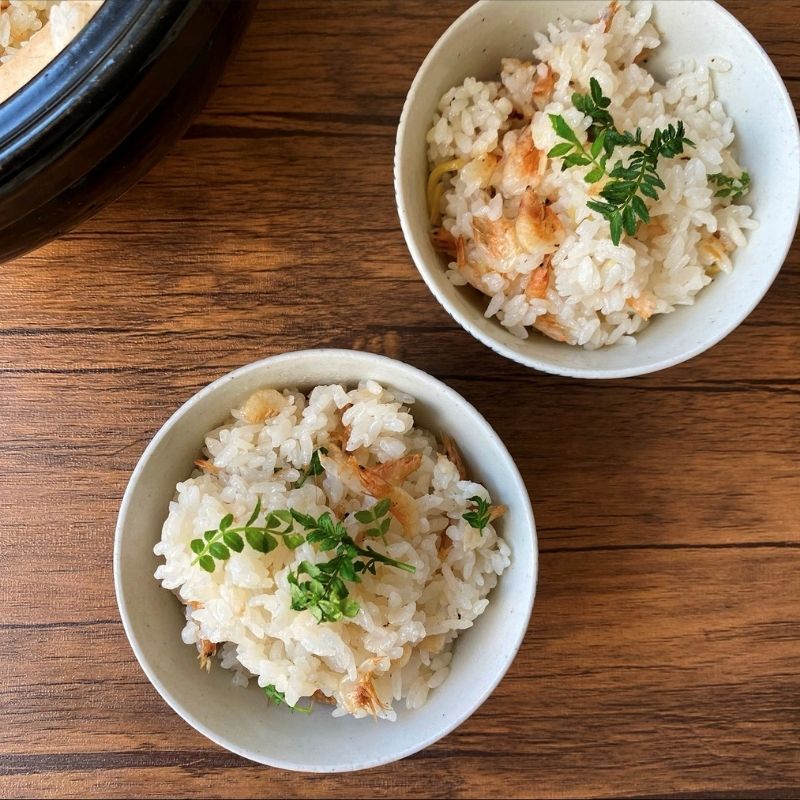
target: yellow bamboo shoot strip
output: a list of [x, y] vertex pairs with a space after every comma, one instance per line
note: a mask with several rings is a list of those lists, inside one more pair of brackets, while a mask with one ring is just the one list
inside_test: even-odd
[[437, 224], [439, 217], [439, 205], [443, 192], [443, 188], [440, 182], [445, 173], [453, 171], [457, 171], [467, 163], [466, 159], [457, 158], [441, 163], [432, 169], [428, 179], [427, 188], [427, 197], [428, 207], [432, 224]]
[[440, 204], [444, 191], [444, 185], [440, 182], [434, 186], [432, 197], [429, 197], [429, 217], [431, 225], [435, 227], [441, 222]]

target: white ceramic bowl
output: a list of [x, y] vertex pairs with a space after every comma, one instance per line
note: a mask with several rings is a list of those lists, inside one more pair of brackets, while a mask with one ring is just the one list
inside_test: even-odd
[[516, 338], [493, 319], [484, 319], [483, 312], [488, 300], [469, 287], [456, 287], [446, 279], [443, 261], [431, 244], [425, 193], [427, 170], [425, 137], [439, 99], [446, 90], [469, 76], [496, 81], [502, 56], [529, 58], [535, 45], [533, 34], [561, 15], [593, 21], [607, 3], [599, 0], [484, 0], [469, 8], [440, 38], [422, 64], [409, 91], [398, 127], [395, 157], [395, 189], [401, 225], [414, 262], [434, 296], [463, 328], [500, 354], [541, 371], [584, 378], [616, 378], [647, 373], [678, 364], [706, 350], [727, 335], [747, 317], [775, 279], [791, 244], [800, 208], [800, 139], [796, 117], [785, 86], [770, 59], [752, 36], [730, 13], [711, 0], [656, 0], [653, 18], [662, 35], [662, 44], [646, 66], [663, 81], [665, 64], [679, 58], [707, 59], [715, 55], [731, 61], [731, 72], [715, 74], [716, 92], [735, 122], [737, 154], [754, 179], [748, 201], [761, 228], [749, 234], [748, 246], [735, 254], [733, 274], [720, 276], [698, 294], [695, 304], [657, 318], [638, 336], [636, 346], [621, 345], [592, 351], [555, 342], [534, 332], [526, 341]]
[[[245, 366], [215, 381], [186, 402], [157, 433], [134, 470], [121, 505], [114, 545], [114, 573], [117, 597], [123, 624], [136, 656], [150, 681], [170, 706], [192, 726], [219, 745], [253, 761], [287, 769], [314, 772], [340, 772], [373, 767], [405, 757], [433, 743], [459, 725], [485, 701], [508, 669], [526, 632], [534, 598], [537, 572], [537, 549], [533, 515], [525, 486], [506, 448], [483, 417], [458, 394], [434, 378], [408, 365], [378, 355], [344, 350], [309, 350], [276, 356]], [[512, 549], [512, 562], [492, 593], [487, 611], [456, 642], [450, 675], [421, 709], [409, 713], [399, 702], [397, 722], [331, 718], [330, 710], [319, 706], [312, 715], [292, 714], [268, 703], [255, 685], [245, 689], [232, 685], [230, 672], [216, 667], [208, 673], [199, 669], [195, 649], [182, 643], [180, 633], [185, 620], [179, 602], [152, 577], [159, 561], [153, 553], [177, 482], [189, 477], [207, 432], [223, 422], [233, 407], [258, 388], [297, 386], [302, 389], [333, 382], [353, 385], [367, 377], [403, 390], [417, 398], [412, 412], [418, 423], [435, 431], [446, 431], [455, 438], [473, 475], [510, 509], [503, 521], [503, 534]]]

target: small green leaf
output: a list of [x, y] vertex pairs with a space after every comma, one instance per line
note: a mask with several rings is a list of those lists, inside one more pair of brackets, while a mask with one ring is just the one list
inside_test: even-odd
[[710, 184], [715, 184], [720, 188], [716, 191], [714, 196], [719, 198], [734, 197], [740, 197], [749, 190], [750, 180], [749, 172], [744, 171], [738, 179], [732, 176], [727, 176], [721, 173], [715, 173], [707, 176]]
[[260, 529], [252, 528], [245, 529], [245, 537], [248, 543], [251, 547], [259, 552], [266, 553], [267, 551], [267, 546], [264, 539], [264, 533]]
[[223, 541], [230, 549], [238, 553], [242, 552], [244, 545], [242, 538], [239, 534], [233, 531], [226, 531], [223, 535]]
[[591, 106], [590, 97], [582, 95], [578, 92], [574, 92], [571, 97], [572, 104], [580, 111], [585, 114], [589, 113]]
[[245, 536], [248, 543], [252, 548], [262, 553], [269, 553], [277, 547], [277, 540], [272, 536], [261, 530], [253, 528], [248, 528], [245, 532]]
[[549, 117], [554, 130], [560, 137], [576, 144], [578, 144], [578, 140], [576, 135], [569, 125], [561, 115], [556, 115], [550, 114]]
[[278, 691], [274, 685], [271, 684], [264, 687], [264, 691], [268, 699], [276, 705], [287, 705], [291, 712], [310, 713], [312, 709], [311, 706], [288, 706], [285, 697], [285, 693]]
[[209, 531], [204, 532], [203, 536], [206, 542], [211, 541], [215, 536], [219, 532], [215, 530], [211, 530]]
[[556, 158], [564, 156], [573, 149], [573, 145], [568, 142], [561, 142], [553, 147], [547, 154], [547, 158]]
[[201, 568], [210, 573], [213, 573], [215, 569], [215, 563], [213, 558], [209, 555], [204, 555], [199, 558], [199, 564]]
[[467, 511], [461, 517], [468, 522], [470, 526], [481, 531], [488, 525], [491, 508], [490, 503], [477, 495], [469, 498], [469, 501], [474, 504], [474, 510]]
[[596, 104], [600, 105], [603, 99], [603, 95], [602, 90], [598, 81], [593, 77], [592, 77], [589, 84], [590, 88], [590, 93], [592, 98]]
[[344, 559], [340, 565], [339, 572], [344, 580], [354, 581], [356, 576], [355, 569], [352, 561]]
[[592, 184], [602, 179], [604, 175], [604, 170], [599, 165], [588, 172], [584, 177], [585, 182]]
[[284, 535], [284, 543], [289, 549], [293, 550], [300, 546], [305, 541], [304, 537], [300, 534], [291, 533]]
[[195, 539], [190, 542], [190, 547], [192, 551], [196, 554], [202, 553], [205, 549], [205, 542], [201, 539]]
[[294, 488], [300, 488], [310, 476], [315, 476], [321, 474], [324, 470], [320, 460], [320, 454], [327, 455], [327, 449], [322, 447], [313, 451], [309, 464], [306, 470], [302, 473], [300, 478], [294, 483]]
[[255, 507], [250, 517], [245, 524], [245, 528], [251, 526], [259, 516], [261, 509], [261, 501], [260, 496], [257, 500]]
[[329, 585], [329, 593], [331, 597], [337, 600], [340, 600], [348, 596], [348, 591], [344, 582], [341, 578], [334, 578]]
[[317, 577], [321, 574], [320, 567], [308, 561], [302, 561], [298, 567], [298, 573], [306, 574], [313, 578]]
[[646, 205], [642, 199], [638, 196], [634, 195], [631, 200], [631, 205], [634, 211], [640, 218], [640, 219], [646, 223], [650, 221], [649, 213]]
[[612, 241], [615, 246], [619, 245], [621, 239], [622, 227], [622, 216], [618, 213], [614, 213], [610, 220], [610, 232]]
[[374, 519], [378, 520], [377, 519], [386, 515], [389, 511], [391, 507], [391, 501], [388, 497], [384, 499], [379, 501], [373, 508]]
[[316, 525], [316, 520], [312, 517], [310, 515], [304, 514], [294, 509], [291, 509], [291, 514], [294, 519], [305, 528], [314, 528]]
[[271, 684], [264, 687], [263, 690], [269, 699], [274, 703], [278, 705], [285, 703], [285, 696], [283, 692], [279, 692], [274, 685]]
[[593, 143], [592, 143], [590, 152], [593, 158], [597, 158], [602, 150], [603, 150], [606, 137], [606, 132], [602, 130], [599, 134]]
[[209, 547], [209, 552], [215, 559], [222, 560], [227, 560], [230, 556], [229, 548], [220, 542], [214, 542]]
[[324, 512], [317, 521], [318, 527], [327, 533], [334, 533], [334, 524], [332, 516], [330, 512]]
[[221, 521], [219, 526], [220, 530], [224, 531], [229, 528], [233, 521], [233, 515], [229, 513], [229, 514], [225, 515]]
[[626, 181], [608, 182], [600, 192], [600, 196], [614, 204], [622, 204], [627, 200], [631, 193], [635, 191], [636, 186], [634, 183]]
[[591, 200], [586, 203], [587, 207], [608, 218], [610, 214], [614, 213], [614, 208], [607, 203], [599, 201]]
[[626, 233], [630, 236], [634, 236], [637, 229], [637, 225], [636, 216], [632, 207], [629, 205], [623, 209], [622, 214], [623, 227], [624, 227]]
[[651, 185], [647, 183], [642, 182], [639, 187], [639, 191], [644, 195], [653, 199], [658, 200], [658, 194], [655, 188]]
[[284, 509], [272, 511], [270, 516], [277, 519], [280, 523], [288, 525], [292, 525], [293, 521], [292, 510]]
[[575, 166], [583, 166], [587, 165], [591, 162], [589, 158], [580, 152], [576, 152], [566, 157], [563, 161], [563, 167], [567, 168]]
[[325, 447], [320, 447], [313, 452], [309, 466], [309, 474], [314, 475], [321, 474], [324, 470], [320, 460], [320, 454], [327, 455], [328, 451]]
[[326, 536], [319, 541], [319, 548], [322, 552], [326, 552], [335, 549], [340, 542], [337, 538]]
[[278, 529], [282, 523], [276, 512], [273, 511], [266, 515], [264, 527], [268, 529]]
[[350, 598], [345, 598], [342, 602], [340, 607], [342, 614], [346, 617], [350, 618], [354, 617], [358, 614], [360, 607], [358, 603]]
[[334, 602], [322, 599], [320, 599], [318, 605], [323, 613], [323, 618], [329, 621], [337, 621], [341, 618], [342, 614], [338, 604]]
[[617, 162], [609, 174], [611, 178], [626, 178], [630, 176], [631, 172], [622, 162]]
[[364, 524], [371, 522], [373, 519], [373, 513], [371, 509], [367, 509], [356, 512], [354, 515], [357, 521]]

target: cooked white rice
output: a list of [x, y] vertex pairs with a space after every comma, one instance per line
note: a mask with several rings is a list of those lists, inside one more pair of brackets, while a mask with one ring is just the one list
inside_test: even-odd
[[[414, 426], [411, 397], [368, 380], [349, 392], [339, 385], [317, 386], [307, 397], [295, 390], [267, 394], [267, 419], [253, 400], [232, 411], [232, 420], [207, 435], [202, 470], [179, 484], [155, 552], [166, 559], [154, 575], [187, 606], [183, 641], [209, 653], [217, 643], [220, 666], [234, 670], [234, 681], [245, 686], [253, 676], [260, 687], [274, 686], [291, 706], [319, 691], [335, 702], [334, 715], [377, 716], [394, 721], [393, 703], [402, 699], [408, 709], [419, 708], [448, 675], [454, 641], [488, 607], [488, 595], [509, 562], [510, 550], [490, 523], [481, 533], [462, 518], [473, 496], [490, 499], [483, 485], [463, 478], [431, 433]], [[308, 611], [292, 611], [287, 574], [305, 560], [320, 564], [331, 557], [305, 542], [293, 551], [282, 545], [266, 555], [246, 546], [208, 573], [193, 563], [190, 541], [217, 527], [226, 513], [234, 514], [235, 524], [243, 524], [260, 497], [264, 511], [293, 508], [316, 517], [330, 510], [359, 542], [364, 528], [352, 514], [377, 502], [344, 475], [343, 458], [321, 457], [325, 472], [293, 489], [316, 448], [323, 446], [334, 452], [338, 445], [367, 469], [419, 453], [420, 465], [401, 483], [418, 518], [418, 532], [411, 537], [394, 515], [386, 538], [367, 540], [378, 551], [417, 568], [413, 575], [386, 565], [347, 587], [361, 608], [355, 617], [332, 623], [318, 623]], [[364, 702], [364, 687], [374, 688], [377, 703]]]
[[[650, 21], [651, 3], [639, 3], [634, 14], [624, 4], [612, 4], [596, 23], [559, 19], [536, 37], [535, 61], [503, 60], [500, 82], [483, 82], [469, 78], [443, 95], [428, 135], [428, 155], [431, 169], [453, 159], [464, 159], [465, 166], [444, 176], [444, 193], [434, 213], [440, 213], [452, 260], [454, 240], [462, 239], [464, 258], [450, 261], [447, 275], [456, 286], [468, 283], [490, 297], [485, 313], [523, 339], [531, 326], [556, 339], [592, 349], [617, 343], [629, 343], [652, 315], [672, 312], [676, 306], [692, 304], [697, 293], [719, 272], [730, 272], [732, 251], [746, 244], [745, 232], [757, 226], [750, 207], [717, 197], [706, 176], [720, 172], [737, 177], [743, 172], [732, 155], [733, 122], [714, 95], [712, 72], [731, 69], [721, 58], [698, 64], [689, 59], [672, 65], [666, 85], [659, 84], [639, 61], [660, 44], [658, 32]], [[624, 236], [618, 246], [612, 244], [608, 221], [585, 205], [599, 190], [583, 181], [589, 167], [574, 167], [561, 172], [562, 158], [548, 159], [543, 155], [560, 142], [547, 114], [562, 115], [584, 143], [591, 120], [572, 105], [572, 92], [587, 93], [592, 76], [611, 100], [610, 110], [619, 131], [640, 128], [646, 143], [655, 130], [683, 120], [687, 137], [696, 144], [681, 157], [659, 160], [658, 173], [666, 185], [657, 201], [648, 201], [651, 224], [641, 225], [636, 237]], [[531, 250], [521, 246], [502, 259], [475, 240], [473, 220], [515, 220], [522, 198], [532, 188], [549, 206], [565, 229], [562, 243]], [[535, 177], [529, 178], [513, 162], [518, 137], [528, 135], [541, 155]], [[552, 258], [545, 292], [527, 291], [532, 272]], [[617, 148], [608, 166], [629, 158], [631, 148]]]
[[0, 102], [6, 99], [29, 80], [60, 52], [77, 34], [100, 7], [103, 0], [0, 0]]

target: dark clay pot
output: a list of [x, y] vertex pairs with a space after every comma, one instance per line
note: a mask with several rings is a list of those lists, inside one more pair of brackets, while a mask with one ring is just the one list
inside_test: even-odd
[[226, 61], [243, 34], [257, 3], [244, 0], [108, 0], [60, 55], [0, 107], [0, 262], [14, 258], [64, 233], [122, 194], [155, 164], [187, 128], [216, 85]]

